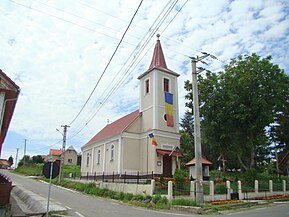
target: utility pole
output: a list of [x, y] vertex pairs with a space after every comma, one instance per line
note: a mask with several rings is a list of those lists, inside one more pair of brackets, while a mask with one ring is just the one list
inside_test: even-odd
[[19, 148], [17, 148], [16, 156], [15, 163], [15, 168], [17, 168], [18, 158], [18, 154]]
[[59, 174], [59, 178], [58, 182], [62, 182], [61, 181], [63, 178], [63, 173], [64, 159], [64, 155], [66, 143], [66, 140], [67, 128], [71, 126], [65, 125], [60, 126], [64, 128], [63, 131], [63, 143], [61, 156], [60, 169]]
[[196, 180], [196, 201], [199, 203], [204, 203], [203, 183], [202, 162], [202, 157], [201, 140], [200, 125], [199, 108], [198, 89], [197, 78], [197, 74], [205, 70], [204, 68], [198, 68], [198, 72], [197, 70], [196, 63], [200, 61], [201, 62], [205, 64], [207, 64], [201, 60], [203, 59], [209, 56], [210, 56], [215, 59], [217, 58], [205, 52], [202, 52], [203, 56], [199, 57], [190, 57], [191, 61], [192, 69], [192, 81], [193, 101], [194, 123], [194, 138], [195, 154], [195, 158], [196, 164], [195, 162]]
[[25, 162], [26, 150], [26, 143], [27, 139], [24, 139], [24, 154], [23, 163], [25, 166]]

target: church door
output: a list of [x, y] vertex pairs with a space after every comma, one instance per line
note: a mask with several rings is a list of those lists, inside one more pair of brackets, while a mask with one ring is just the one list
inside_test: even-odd
[[172, 157], [170, 156], [164, 155], [163, 158], [163, 176], [166, 177], [171, 177], [172, 175]]

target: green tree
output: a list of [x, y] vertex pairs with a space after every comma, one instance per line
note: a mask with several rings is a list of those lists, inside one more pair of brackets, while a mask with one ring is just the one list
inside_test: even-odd
[[184, 156], [181, 161], [181, 168], [184, 169], [185, 169], [185, 164], [189, 161], [194, 158], [194, 145], [193, 126], [194, 128], [193, 121], [193, 117], [191, 112], [187, 111], [186, 111], [183, 118], [182, 117], [180, 125], [182, 129], [180, 131], [181, 136], [180, 140], [181, 146], [181, 151], [184, 155]]
[[[268, 134], [265, 129], [277, 120], [277, 115], [284, 112], [289, 94], [288, 95], [289, 77], [278, 66], [271, 63], [271, 56], [262, 58], [255, 54], [250, 55], [252, 56], [244, 55], [232, 60], [225, 68], [224, 72], [215, 73], [207, 72], [206, 76], [198, 75], [199, 83], [199, 96], [201, 108], [200, 111], [201, 117], [202, 141], [209, 146], [210, 150], [218, 154], [222, 153], [233, 159], [238, 159], [238, 164], [245, 170], [256, 168], [256, 161], [261, 161], [268, 152], [265, 151], [269, 144]], [[186, 97], [190, 100], [187, 104], [191, 109], [192, 96], [189, 93]], [[191, 84], [187, 81], [184, 86], [189, 92], [191, 89]]]
[[8, 159], [8, 161], [11, 167], [13, 165], [14, 161], [13, 157], [11, 155]]
[[32, 162], [36, 164], [39, 163], [43, 163], [44, 161], [44, 160], [41, 155], [37, 155], [32, 157]]

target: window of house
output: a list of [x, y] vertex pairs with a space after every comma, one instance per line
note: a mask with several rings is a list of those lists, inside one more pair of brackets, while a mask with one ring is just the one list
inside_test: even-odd
[[110, 159], [111, 161], [114, 160], [115, 148], [114, 144], [112, 144], [111, 147]]
[[89, 153], [87, 153], [87, 160], [86, 164], [88, 167], [89, 163]]
[[145, 81], [145, 94], [149, 93], [150, 86], [149, 81], [149, 79], [148, 79], [146, 80]]
[[165, 92], [169, 92], [169, 80], [170, 79], [164, 78], [163, 83], [164, 90]]
[[72, 159], [70, 157], [68, 160], [68, 163], [72, 163]]
[[98, 150], [97, 153], [97, 164], [100, 164], [101, 150]]

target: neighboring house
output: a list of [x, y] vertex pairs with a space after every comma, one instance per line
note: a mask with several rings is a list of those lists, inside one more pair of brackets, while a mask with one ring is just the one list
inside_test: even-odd
[[5, 159], [0, 159], [0, 169], [9, 169], [10, 167], [11, 166], [9, 161]]
[[[64, 165], [77, 165], [77, 153], [73, 146], [71, 146], [65, 150], [64, 157]], [[50, 149], [50, 152], [48, 156], [47, 156], [49, 160], [51, 155], [53, 161], [60, 160], [61, 160], [61, 158], [62, 150], [58, 149]]]
[[66, 150], [64, 156], [64, 165], [77, 165], [77, 153], [73, 146], [71, 146], [67, 149]]
[[133, 112], [107, 125], [82, 147], [82, 155], [81, 172], [84, 174], [103, 174], [101, 173], [128, 174], [136, 173], [145, 174], [162, 174], [167, 177], [173, 175], [175, 171], [179, 166], [182, 155], [179, 151], [180, 144], [178, 100], [178, 84], [177, 80], [178, 74], [168, 69], [165, 60], [161, 45], [159, 38], [156, 43], [151, 63], [147, 71], [146, 71], [137, 78], [140, 80], [140, 103], [139, 110]]
[[0, 69], [0, 104], [1, 114], [0, 119], [1, 117], [0, 124], [0, 155], [1, 157], [2, 146], [4, 142], [10, 123], [11, 120], [14, 112], [17, 100], [20, 92], [20, 88]]
[[[201, 159], [202, 161], [202, 168], [203, 180], [209, 180], [209, 166], [213, 164], [213, 163], [208, 160], [207, 160], [203, 155]], [[187, 163], [186, 164], [187, 167], [189, 167], [189, 172], [190, 178], [191, 176], [194, 180], [195, 179], [197, 178], [195, 166], [196, 162], [195, 158], [193, 159]]]
[[51, 159], [53, 162], [57, 160], [61, 160], [61, 158], [62, 150], [60, 149], [50, 149], [49, 155], [47, 156], [49, 161]]

